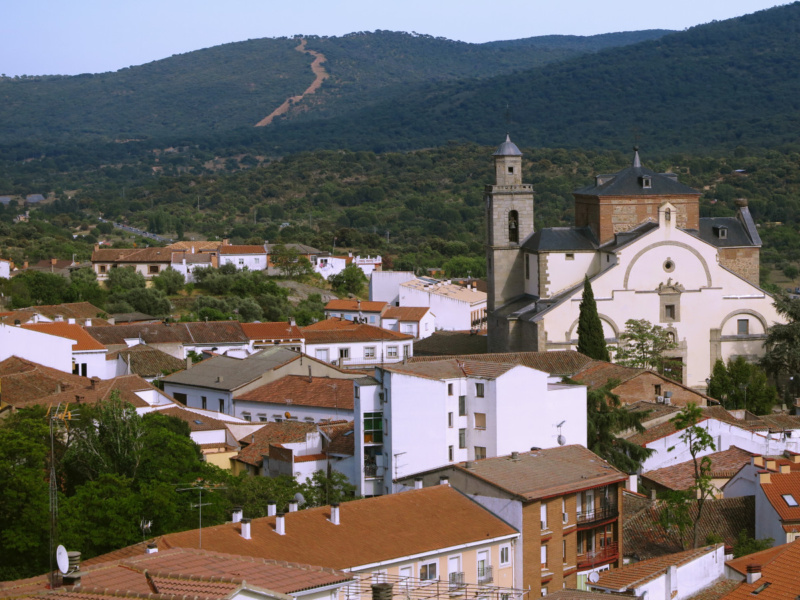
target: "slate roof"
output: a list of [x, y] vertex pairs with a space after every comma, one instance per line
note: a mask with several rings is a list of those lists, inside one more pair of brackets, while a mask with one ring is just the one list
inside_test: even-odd
[[139, 323], [123, 325], [116, 325], [112, 327], [91, 327], [85, 328], [95, 339], [105, 345], [126, 345], [125, 340], [139, 338], [146, 344], [169, 343], [190, 344], [246, 344], [250, 341], [242, 329], [241, 324], [236, 321], [211, 321], [209, 322], [175, 323]]
[[406, 374], [429, 379], [441, 380], [457, 378], [470, 377], [489, 379], [496, 379], [517, 366], [509, 363], [493, 363], [477, 361], [465, 361], [454, 359], [443, 359], [443, 360], [414, 363], [388, 365], [383, 367], [384, 370], [401, 374]]
[[[635, 507], [632, 514], [632, 504], [623, 502], [623, 546], [625, 554], [644, 560], [685, 550], [684, 542], [691, 543], [692, 533], [690, 529], [685, 531], [683, 541], [677, 529], [666, 530], [659, 522], [661, 514], [665, 507], [664, 501], [650, 501], [646, 508]], [[751, 538], [755, 536], [755, 496], [743, 496], [732, 498], [709, 499], [705, 503], [699, 526], [699, 538], [702, 544], [709, 534], [716, 534], [722, 537], [727, 549], [731, 549], [736, 542], [741, 531], [745, 530]], [[689, 510], [693, 521], [697, 512], [697, 503], [693, 502]]]
[[297, 375], [288, 375], [236, 396], [237, 400], [244, 401], [269, 403], [290, 407], [294, 405], [330, 408], [337, 408], [351, 412], [354, 408], [354, 398], [353, 381], [349, 379], [336, 379], [328, 377], [313, 377]]
[[455, 355], [470, 355], [485, 354], [488, 349], [488, 336], [465, 331], [435, 331], [431, 336], [414, 342], [414, 357], [409, 359], [410, 361], [425, 358], [435, 359]]
[[[733, 247], [748, 247], [761, 245], [761, 239], [756, 243], [751, 238], [747, 230], [737, 217], [706, 217], [699, 220], [699, 231], [689, 231], [704, 241], [718, 248]], [[719, 228], [723, 228], [727, 229], [727, 234], [725, 238], [720, 238], [717, 232]]]
[[[671, 490], [688, 490], [694, 483], [694, 464], [691, 460], [679, 464], [650, 471], [643, 474], [642, 478], [652, 481]], [[750, 463], [753, 454], [732, 445], [729, 449], [707, 455], [711, 462], [710, 475], [714, 478], [731, 478], [743, 466]]]
[[600, 250], [607, 252], [615, 251], [620, 249], [655, 230], [659, 227], [658, 223], [651, 221], [645, 221], [626, 231], [615, 233], [614, 238], [601, 246]]
[[652, 581], [664, 574], [669, 567], [687, 564], [703, 556], [716, 551], [717, 546], [711, 545], [695, 549], [687, 550], [625, 565], [619, 568], [600, 572], [600, 578], [596, 585], [603, 588], [619, 592], [628, 591]]
[[[278, 558], [285, 561], [319, 565], [336, 569], [344, 569], [429, 552], [473, 542], [484, 541], [519, 534], [516, 530], [450, 486], [438, 485], [432, 487], [342, 503], [340, 507], [340, 525], [330, 523], [330, 506], [311, 508], [285, 514], [285, 535], [275, 535], [275, 516], [252, 519], [250, 541], [242, 543], [239, 523], [203, 528], [203, 547], [208, 550], [233, 553], [260, 558]], [[158, 549], [197, 546], [197, 531], [187, 531], [165, 535], [158, 539]]]
[[[752, 584], [741, 582], [738, 587], [723, 597], [722, 600], [751, 600], [755, 598], [759, 600], [779, 600], [794, 599], [800, 591], [800, 539], [790, 543], [779, 546], [780, 551], [771, 556], [760, 553], [749, 555], [753, 557], [762, 554], [759, 558], [763, 558], [762, 565], [762, 576]], [[756, 597], [755, 590], [760, 590]]]
[[225, 356], [215, 356], [202, 362], [191, 369], [172, 374], [162, 379], [166, 383], [173, 383], [222, 390], [233, 391], [248, 383], [256, 380], [263, 374], [300, 358], [300, 353], [281, 347], [271, 347], [249, 356], [245, 359], [238, 359]]
[[446, 359], [454, 359], [472, 361], [502, 363], [525, 366], [548, 373], [553, 376], [572, 376], [587, 364], [594, 360], [575, 351], [568, 351], [495, 353], [485, 354], [434, 356], [415, 356], [408, 359], [408, 364]]
[[580, 228], [570, 227], [557, 227], [541, 229], [523, 243], [525, 249], [532, 252], [553, 251], [557, 252], [572, 251], [595, 251], [599, 246], [599, 242], [589, 226]]
[[380, 301], [360, 301], [349, 299], [332, 299], [325, 305], [324, 309], [328, 311], [336, 310], [337, 311], [356, 311], [382, 313], [389, 306], [388, 303]]
[[125, 363], [130, 365], [131, 373], [144, 377], [154, 377], [186, 369], [186, 362], [170, 355], [156, 348], [143, 344], [138, 344], [133, 346], [107, 355], [107, 360], [114, 360], [121, 358]]
[[241, 329], [249, 339], [254, 341], [275, 340], [287, 340], [302, 339], [303, 335], [300, 328], [287, 322], [267, 322], [265, 323], [241, 323]]
[[71, 324], [64, 322], [54, 322], [52, 323], [47, 323], [27, 324], [21, 325], [22, 328], [72, 340], [75, 342], [72, 347], [72, 352], [91, 351], [105, 351], [106, 347], [86, 332], [82, 326], [77, 324]]
[[507, 134], [506, 140], [499, 146], [493, 154], [493, 156], [522, 156], [522, 154], [518, 147], [510, 140], [510, 136]]
[[300, 328], [307, 344], [342, 343], [351, 343], [375, 341], [410, 341], [414, 339], [413, 335], [404, 334], [365, 324], [357, 323], [339, 318], [331, 318]]

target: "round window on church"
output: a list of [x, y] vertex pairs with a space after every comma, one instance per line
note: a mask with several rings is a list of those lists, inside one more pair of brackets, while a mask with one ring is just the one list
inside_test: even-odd
[[663, 267], [666, 272], [670, 272], [674, 271], [675, 266], [674, 262], [670, 259], [669, 258], [664, 262]]

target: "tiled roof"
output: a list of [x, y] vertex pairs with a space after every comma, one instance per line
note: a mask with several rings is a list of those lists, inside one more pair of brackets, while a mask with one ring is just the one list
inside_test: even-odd
[[389, 319], [396, 319], [399, 321], [409, 321], [418, 322], [431, 310], [427, 307], [389, 307], [383, 315], [384, 318]]
[[[684, 550], [684, 543], [690, 543], [693, 534], [690, 528], [684, 532], [683, 541], [677, 529], [665, 529], [660, 523], [661, 512], [666, 508], [663, 501], [651, 501], [649, 506], [632, 514], [628, 513], [630, 505], [624, 504], [623, 537], [625, 554], [643, 560]], [[752, 538], [755, 534], [755, 496], [743, 496], [734, 498], [710, 499], [705, 502], [699, 525], [699, 538], [702, 543], [710, 533], [721, 536], [727, 548], [731, 549], [736, 542], [741, 531], [745, 530]], [[693, 502], [689, 510], [693, 520], [697, 512], [697, 503]]]
[[61, 322], [48, 323], [28, 324], [21, 325], [22, 328], [76, 341], [72, 348], [73, 352], [78, 351], [105, 351], [106, 347], [86, 332], [81, 325]]
[[99, 317], [100, 314], [104, 314], [102, 310], [87, 302], [79, 302], [77, 303], [67, 303], [55, 305], [41, 305], [1, 314], [6, 315], [5, 322], [10, 323], [17, 319], [24, 323], [31, 319], [34, 315], [38, 314], [53, 320], [60, 315], [66, 321], [72, 317], [83, 326], [85, 319], [91, 319], [93, 325], [107, 324], [107, 322]]
[[[603, 174], [597, 176], [595, 183], [575, 191], [573, 195], [608, 196], [650, 196], [673, 195], [683, 197], [687, 195], [694, 196], [699, 196], [700, 192], [678, 181], [675, 175], [663, 173], [657, 173], [647, 168], [639, 165], [628, 167], [614, 174]], [[650, 177], [650, 187], [644, 188], [641, 181], [643, 177]]]
[[593, 359], [574, 351], [553, 351], [551, 352], [529, 352], [465, 355], [456, 355], [433, 357], [417, 356], [409, 358], [409, 363], [422, 362], [447, 358], [455, 358], [461, 360], [475, 360], [483, 362], [489, 362], [506, 363], [527, 366], [547, 373], [551, 375], [572, 376]]
[[222, 245], [219, 249], [221, 255], [230, 254], [236, 255], [247, 254], [253, 254], [266, 255], [267, 251], [264, 246], [254, 245]]
[[[772, 506], [778, 514], [782, 521], [791, 521], [800, 523], [800, 471], [785, 473], [770, 472], [770, 483], [760, 483], [762, 490]], [[790, 506], [786, 499], [784, 499], [783, 495], [790, 496], [794, 499], [795, 506]]]
[[90, 327], [86, 328], [90, 335], [105, 345], [126, 344], [125, 340], [139, 338], [146, 344], [166, 343], [193, 344], [246, 344], [250, 341], [237, 321], [219, 321], [215, 322], [173, 323], [141, 323], [122, 325], [111, 327]]
[[634, 403], [625, 405], [626, 410], [637, 413], [643, 412], [647, 413], [642, 422], [645, 423], [680, 412], [681, 408], [671, 404], [669, 405], [646, 401], [639, 401]]
[[[694, 462], [690, 460], [679, 464], [646, 472], [641, 476], [671, 490], [687, 490], [695, 483], [694, 474]], [[707, 455], [711, 462], [710, 475], [715, 478], [730, 478], [743, 466], [750, 463], [753, 454], [732, 445], [729, 449]]]
[[[605, 592], [594, 592], [581, 590], [567, 589], [560, 589], [553, 592], [549, 592], [547, 595], [548, 600], [612, 600], [620, 597], [611, 595]], [[631, 598], [629, 595], [627, 598]]]
[[615, 468], [601, 458], [582, 446], [576, 445], [564, 446], [528, 452], [520, 452], [517, 458], [506, 456], [485, 459], [474, 461], [468, 470], [463, 462], [453, 466], [465, 473], [488, 482], [509, 493], [528, 501], [556, 496], [578, 489], [586, 489], [610, 484], [626, 480], [628, 476]]
[[213, 265], [214, 261], [213, 254], [209, 252], [200, 252], [192, 253], [184, 251], [179, 252], [172, 252], [171, 257], [172, 264], [181, 263], [185, 260], [187, 264], [198, 264]]
[[621, 592], [643, 585], [662, 575], [671, 566], [680, 566], [691, 562], [702, 556], [716, 551], [717, 546], [712, 545], [666, 555], [625, 565], [619, 568], [601, 572], [599, 580], [596, 585], [609, 590]]
[[[675, 425], [671, 420], [654, 426], [647, 429], [641, 433], [637, 433], [627, 438], [627, 440], [637, 445], [644, 446], [649, 443], [668, 436], [678, 431]], [[702, 419], [700, 422], [706, 419]]]
[[380, 313], [389, 307], [388, 303], [380, 301], [362, 301], [350, 299], [332, 299], [325, 305], [324, 309], [328, 311], [332, 310], [343, 311], [356, 311]]
[[112, 314], [116, 324], [119, 325], [127, 323], [145, 322], [160, 322], [162, 319], [137, 311], [127, 313], [116, 313]]
[[473, 356], [486, 353], [488, 349], [488, 339], [486, 335], [481, 335], [467, 331], [437, 331], [428, 337], [414, 342], [414, 359], [422, 360], [427, 359], [436, 359], [455, 355], [464, 356]]
[[362, 342], [387, 340], [392, 341], [400, 341], [413, 340], [413, 336], [383, 329], [370, 325], [357, 323], [339, 318], [330, 318], [305, 327], [301, 328], [307, 344]]
[[722, 579], [687, 599], [688, 600], [719, 600], [739, 585], [739, 581], [727, 579]]
[[316, 431], [316, 424], [294, 421], [266, 422], [260, 429], [240, 440], [242, 447], [236, 459], [244, 463], [260, 467], [263, 461], [263, 455], [269, 455], [269, 448], [270, 444], [301, 442], [305, 441], [307, 434]]
[[[762, 576], [758, 580], [751, 584], [743, 582], [734, 590], [722, 597], [722, 600], [766, 600], [794, 600], [800, 593], [800, 539], [790, 543], [779, 546], [780, 550], [768, 558], [762, 555]], [[756, 596], [755, 590], [760, 590]], [[756, 554], [750, 556], [756, 558]]]
[[782, 413], [778, 414], [761, 415], [759, 418], [763, 423], [771, 429], [800, 429], [800, 415], [792, 415]]
[[246, 336], [251, 340], [257, 341], [262, 340], [302, 339], [303, 335], [299, 327], [286, 322], [268, 322], [266, 323], [242, 323], [241, 327]]
[[331, 440], [326, 449], [327, 454], [332, 455], [336, 455], [353, 456], [355, 447], [354, 440], [354, 422], [351, 421], [343, 425], [333, 426], [325, 430], [328, 434]]
[[[7, 597], [20, 596], [36, 596], [44, 598], [64, 597], [69, 598], [142, 597], [214, 599], [227, 597], [244, 583], [250, 586], [283, 594], [292, 594], [306, 590], [343, 583], [352, 579], [351, 575], [324, 568], [273, 560], [261, 560], [197, 549], [177, 548], [146, 555], [142, 549], [134, 556], [91, 564], [85, 560], [81, 566], [81, 587], [72, 592], [66, 587], [49, 593], [45, 591], [46, 576], [25, 580], [0, 583], [0, 595]], [[145, 572], [156, 587], [159, 595], [154, 595]]]
[[354, 400], [353, 381], [346, 379], [336, 379], [328, 377], [314, 377], [295, 375], [288, 375], [240, 395], [235, 396], [237, 400], [278, 404], [289, 408], [293, 405], [321, 407], [328, 408], [337, 408], [348, 411], [352, 411], [354, 407]]
[[90, 379], [67, 373], [14, 356], [0, 362], [0, 383], [2, 387], [2, 401], [18, 408], [34, 404], [37, 400], [54, 394], [58, 391], [59, 387], [63, 390], [70, 390], [74, 397], [75, 392], [84, 390], [90, 386]]
[[208, 431], [223, 430], [227, 429], [227, 425], [223, 422], [207, 415], [200, 415], [177, 405], [158, 411], [158, 414], [177, 418], [187, 423], [191, 431]]
[[523, 247], [527, 250], [534, 252], [549, 251], [563, 252], [576, 251], [595, 251], [599, 245], [597, 238], [589, 226], [579, 228], [573, 227], [556, 227], [540, 229], [524, 242]]
[[[251, 523], [251, 540], [243, 542], [238, 523], [203, 528], [203, 547], [208, 550], [233, 553], [261, 558], [270, 558], [342, 569], [414, 555], [465, 544], [519, 534], [516, 530], [450, 486], [443, 485], [342, 503], [340, 507], [340, 525], [330, 523], [330, 506], [312, 508], [285, 514], [285, 535], [277, 535], [274, 530], [276, 517], [254, 518]], [[162, 536], [158, 541], [159, 549], [197, 546], [197, 531], [187, 531]]]
[[593, 360], [572, 376], [574, 380], [587, 385], [592, 390], [600, 388], [610, 380], [616, 380], [622, 383], [642, 373], [651, 373], [648, 370], [628, 367], [603, 361]]
[[168, 249], [190, 251], [193, 249], [197, 252], [202, 251], [215, 251], [224, 243], [220, 241], [182, 241], [173, 243], [167, 246]]
[[437, 380], [468, 377], [473, 377], [489, 379], [494, 379], [504, 374], [517, 366], [512, 364], [484, 362], [477, 360], [464, 361], [452, 359], [434, 361], [391, 365], [384, 366], [383, 370]]
[[[37, 399], [34, 403], [38, 404], [55, 405], [59, 403], [76, 403], [79, 395], [81, 403], [92, 404], [108, 399], [113, 391], [119, 391], [120, 399], [138, 408], [147, 407], [151, 405], [139, 397], [135, 392], [156, 390], [160, 394], [159, 390], [136, 374], [119, 376], [112, 379], [102, 380], [95, 380], [94, 384], [79, 390], [71, 389]], [[164, 395], [164, 401], [168, 402], [168, 397]]]
[[97, 249], [92, 252], [91, 262], [142, 263], [152, 263], [165, 262], [167, 263], [171, 261], [171, 250], [165, 248], [155, 247], [153, 248], [140, 248], [128, 249], [106, 248]]
[[[289, 250], [296, 250], [299, 254], [304, 255], [316, 255], [320, 254], [320, 250], [304, 244], [296, 243], [288, 243], [283, 245]], [[266, 244], [270, 254], [273, 254], [275, 247], [282, 244]]]
[[186, 362], [172, 356], [156, 348], [143, 344], [138, 344], [129, 348], [112, 353], [107, 356], [108, 360], [122, 359], [126, 364], [130, 364], [131, 373], [144, 377], [153, 377], [186, 369]]
[[754, 565], [763, 565], [768, 563], [785, 549], [785, 545], [778, 545], [761, 551], [726, 561], [726, 566], [746, 576], [747, 571], [747, 566]]

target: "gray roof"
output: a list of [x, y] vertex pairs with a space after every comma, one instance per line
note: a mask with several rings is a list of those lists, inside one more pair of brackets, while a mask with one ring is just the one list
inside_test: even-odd
[[522, 152], [518, 148], [510, 139], [510, 135], [507, 135], [505, 142], [502, 143], [493, 154], [493, 156], [522, 156]]
[[[738, 217], [718, 217], [700, 218], [699, 223], [699, 231], [688, 231], [704, 241], [716, 247], [730, 247], [761, 246], [762, 242], [746, 206], [742, 208]], [[719, 232], [722, 227], [726, 229], [726, 237], [720, 237]]]
[[533, 251], [593, 251], [597, 249], [599, 244], [590, 227], [586, 226], [581, 228], [567, 227], [558, 227], [541, 229], [522, 244], [526, 250]]
[[[575, 191], [574, 195], [605, 196], [647, 196], [670, 195], [700, 195], [700, 192], [679, 182], [676, 174], [666, 173], [657, 173], [641, 166], [637, 149], [632, 166], [624, 169], [615, 174], [605, 174], [596, 176], [594, 184], [585, 187]], [[650, 178], [650, 188], [643, 187], [643, 178]]]
[[629, 244], [659, 227], [658, 223], [651, 221], [646, 221], [627, 231], [616, 233], [614, 239], [608, 242], [600, 248], [604, 251], [615, 251]]
[[274, 347], [263, 350], [245, 359], [238, 359], [225, 356], [217, 356], [199, 363], [190, 369], [173, 374], [163, 379], [164, 383], [171, 383], [229, 391], [233, 391], [257, 379], [263, 374], [292, 361], [300, 357], [300, 353], [292, 351], [284, 347]]

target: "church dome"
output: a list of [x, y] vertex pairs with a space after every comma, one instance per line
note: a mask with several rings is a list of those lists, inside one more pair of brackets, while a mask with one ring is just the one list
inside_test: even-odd
[[522, 156], [522, 153], [516, 145], [510, 140], [510, 136], [507, 134], [505, 142], [501, 144], [493, 154], [493, 156]]

